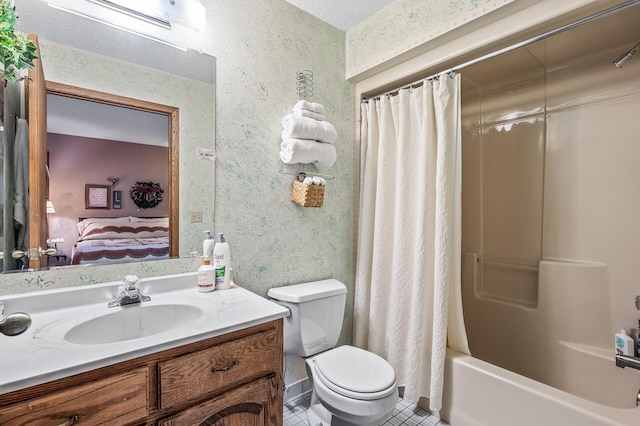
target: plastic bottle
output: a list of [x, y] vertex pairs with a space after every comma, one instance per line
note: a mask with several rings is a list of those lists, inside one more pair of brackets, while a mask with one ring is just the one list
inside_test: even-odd
[[215, 290], [215, 268], [211, 264], [210, 257], [204, 257], [202, 264], [198, 269], [197, 274], [197, 280], [198, 290], [201, 292], [209, 292]]
[[211, 259], [213, 253], [213, 249], [215, 242], [211, 234], [211, 230], [202, 231], [205, 233], [205, 238], [203, 242], [203, 256]]
[[615, 335], [616, 352], [621, 355], [631, 356], [635, 356], [635, 348], [634, 341], [628, 334], [627, 330], [624, 326], [620, 332]]
[[636, 352], [635, 356], [636, 356], [640, 357], [640, 319], [638, 322], [638, 329], [636, 335], [637, 341], [636, 348]]
[[226, 242], [223, 234], [219, 232], [219, 241], [215, 244], [213, 252], [214, 256], [215, 280], [216, 289], [226, 289], [230, 288], [230, 252], [228, 244]]

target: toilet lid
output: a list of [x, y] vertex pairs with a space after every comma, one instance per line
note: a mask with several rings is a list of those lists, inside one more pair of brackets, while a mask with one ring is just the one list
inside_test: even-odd
[[394, 370], [388, 362], [379, 356], [370, 352], [351, 346], [345, 345], [326, 352], [315, 357], [314, 362], [317, 370], [320, 374], [319, 378], [330, 388], [346, 396], [367, 399], [366, 395], [352, 395], [355, 394], [378, 394], [395, 386], [396, 380]]

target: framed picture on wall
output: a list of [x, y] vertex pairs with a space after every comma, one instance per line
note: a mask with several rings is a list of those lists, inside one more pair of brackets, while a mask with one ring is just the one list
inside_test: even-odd
[[117, 191], [113, 191], [112, 208], [115, 209], [121, 209], [122, 195], [122, 191], [118, 190]]
[[109, 209], [109, 204], [111, 187], [109, 185], [105, 185], [85, 184], [85, 209]]

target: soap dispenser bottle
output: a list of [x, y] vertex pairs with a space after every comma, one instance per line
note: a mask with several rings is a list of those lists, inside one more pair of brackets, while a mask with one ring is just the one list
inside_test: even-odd
[[230, 250], [223, 233], [219, 233], [219, 241], [215, 244], [213, 252], [214, 256], [215, 277], [216, 289], [226, 289], [230, 288]]
[[204, 257], [202, 264], [198, 269], [197, 274], [197, 283], [199, 292], [210, 292], [215, 290], [215, 268], [211, 264], [210, 257]]
[[211, 259], [214, 246], [215, 242], [211, 234], [211, 230], [206, 230], [202, 232], [206, 233], [205, 234], [205, 238], [203, 242], [203, 257]]

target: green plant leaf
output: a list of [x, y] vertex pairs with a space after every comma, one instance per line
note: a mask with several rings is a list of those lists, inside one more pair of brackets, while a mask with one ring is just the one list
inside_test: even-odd
[[0, 54], [4, 71], [4, 79], [8, 82], [14, 83], [23, 79], [20, 75], [20, 70], [27, 69], [34, 69], [33, 60], [37, 58], [36, 47], [34, 43], [28, 39], [27, 35], [14, 29], [17, 17], [16, 9], [11, 0], [0, 0]]

